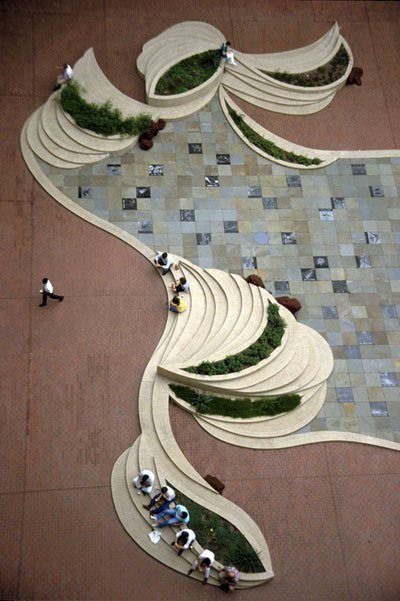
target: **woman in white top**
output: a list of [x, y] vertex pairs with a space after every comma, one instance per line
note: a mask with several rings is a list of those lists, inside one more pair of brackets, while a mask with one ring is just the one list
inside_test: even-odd
[[155, 478], [154, 474], [152, 471], [144, 469], [144, 470], [140, 471], [139, 475], [133, 478], [133, 484], [139, 489], [138, 493], [139, 495], [141, 491], [144, 494], [151, 494]]
[[196, 539], [196, 536], [193, 530], [189, 529], [183, 529], [176, 533], [176, 538], [171, 544], [178, 552], [179, 557], [183, 552], [185, 550], [191, 548], [193, 544]]

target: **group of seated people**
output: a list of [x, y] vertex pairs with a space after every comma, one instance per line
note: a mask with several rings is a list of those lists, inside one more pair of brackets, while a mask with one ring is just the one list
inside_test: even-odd
[[[175, 296], [167, 303], [170, 311], [176, 313], [182, 313], [187, 309], [187, 305], [183, 296], [179, 294], [183, 292], [188, 293], [189, 291], [189, 285], [185, 277], [180, 277], [178, 282], [173, 282], [169, 284]], [[166, 252], [158, 252], [154, 260], [155, 267], [160, 270], [162, 275], [165, 275], [170, 272], [173, 265], [173, 258]]]
[[[150, 518], [157, 521], [153, 528], [163, 528], [167, 526], [178, 526], [179, 529], [171, 545], [177, 552], [181, 556], [183, 552], [192, 548], [196, 538], [195, 532], [186, 527], [190, 520], [189, 512], [184, 505], [176, 504], [171, 509], [170, 505], [174, 502], [176, 495], [174, 490], [169, 486], [163, 486], [160, 491], [152, 497], [149, 503], [142, 506], [150, 512]], [[188, 571], [188, 576], [197, 570], [203, 575], [202, 583], [206, 585], [210, 575], [212, 566], [215, 561], [215, 554], [210, 550], [204, 549], [195, 560]], [[238, 585], [240, 577], [239, 571], [235, 567], [225, 566], [217, 573], [221, 588], [227, 592], [234, 590]], [[155, 479], [154, 472], [144, 469], [132, 480], [139, 494], [151, 494]]]

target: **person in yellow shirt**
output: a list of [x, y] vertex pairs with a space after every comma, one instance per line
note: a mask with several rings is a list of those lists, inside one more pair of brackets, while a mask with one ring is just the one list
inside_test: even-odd
[[169, 310], [176, 313], [180, 313], [184, 312], [187, 308], [187, 306], [183, 298], [178, 296], [174, 296], [170, 302], [169, 305]]

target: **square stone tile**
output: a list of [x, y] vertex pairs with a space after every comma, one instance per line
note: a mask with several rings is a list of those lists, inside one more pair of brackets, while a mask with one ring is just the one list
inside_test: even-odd
[[141, 234], [152, 234], [153, 232], [153, 224], [151, 220], [144, 220], [138, 222], [138, 233]]
[[379, 374], [380, 378], [382, 387], [396, 387], [398, 386], [396, 373], [394, 372], [382, 372]]
[[257, 269], [257, 258], [255, 257], [243, 257], [242, 260], [242, 265], [244, 270], [248, 270]]
[[276, 293], [281, 293], [281, 294], [290, 292], [289, 283], [288, 281], [274, 281], [273, 284], [274, 284], [274, 288]]
[[332, 281], [332, 286], [334, 294], [335, 293], [346, 293], [348, 292], [348, 288], [347, 283], [345, 280], [335, 280], [337, 281]]
[[294, 232], [281, 232], [281, 237], [283, 246], [284, 245], [296, 245], [297, 243], [296, 237], [296, 233]]
[[337, 402], [341, 403], [345, 403], [354, 402], [352, 387], [336, 387]]
[[345, 201], [344, 197], [330, 197], [332, 209], [344, 209], [346, 208]]
[[332, 209], [319, 209], [319, 214], [321, 222], [322, 221], [334, 221], [334, 213]]
[[353, 345], [348, 345], [350, 346], [345, 346], [345, 354], [346, 358], [350, 360], [355, 359], [360, 359], [361, 357], [359, 346]]
[[231, 165], [230, 154], [222, 153], [224, 154], [216, 154], [216, 160], [218, 165]]
[[258, 198], [262, 197], [262, 190], [260, 186], [254, 185], [248, 185], [247, 189], [248, 197], [251, 198]]
[[315, 269], [311, 268], [302, 268], [301, 271], [301, 276], [303, 281], [315, 281], [317, 280], [316, 273]]
[[84, 198], [93, 199], [94, 197], [94, 189], [91, 187], [79, 186], [78, 189], [78, 198]]
[[378, 245], [376, 244], [381, 244], [381, 240], [379, 235], [377, 232], [373, 232], [367, 231], [368, 232], [363, 232], [365, 233], [366, 243], [369, 244]]
[[313, 259], [315, 268], [329, 268], [328, 256], [314, 256]]
[[396, 307], [395, 305], [381, 305], [381, 309], [382, 317], [385, 318], [397, 318], [398, 316], [397, 312]]
[[163, 176], [164, 174], [164, 165], [162, 164], [149, 164], [148, 168], [148, 172], [149, 176]]
[[151, 191], [150, 187], [136, 187], [136, 194], [137, 198], [151, 198]]
[[183, 222], [194, 222], [195, 220], [195, 211], [192, 209], [180, 209], [180, 221]]
[[373, 197], [384, 197], [384, 191], [383, 186], [377, 185], [375, 186], [369, 186], [370, 196]]
[[262, 200], [263, 205], [263, 209], [269, 210], [272, 209], [277, 209], [278, 207], [278, 202], [276, 197], [263, 197]]
[[387, 407], [386, 402], [377, 402], [371, 401], [373, 402], [369, 402], [371, 414], [374, 417], [385, 417], [389, 415], [389, 413]]
[[287, 187], [301, 187], [301, 179], [300, 175], [287, 175], [286, 178]]
[[364, 164], [352, 164], [351, 167], [353, 175], [366, 175], [366, 165]]
[[219, 187], [220, 185], [219, 180], [219, 176], [207, 175], [204, 177], [205, 185], [207, 187]]
[[211, 233], [197, 233], [196, 235], [197, 245], [200, 246], [206, 246], [211, 245]]
[[137, 210], [137, 199], [135, 198], [122, 198], [122, 210]]
[[358, 268], [371, 268], [371, 260], [369, 256], [367, 255], [360, 255], [362, 256], [357, 256], [355, 257], [356, 261], [356, 264]]
[[107, 175], [121, 175], [121, 164], [119, 163], [116, 163], [112, 164], [107, 164]]
[[202, 144], [200, 143], [190, 143], [189, 142], [188, 147], [189, 154], [202, 154]]
[[337, 307], [333, 305], [330, 306], [322, 306], [322, 311], [324, 320], [325, 319], [339, 319]]
[[223, 221], [224, 232], [227, 233], [237, 233], [239, 232], [238, 227], [238, 222], [236, 221]]
[[374, 343], [373, 339], [373, 335], [371, 331], [362, 331], [360, 332], [356, 332], [357, 337], [359, 345], [371, 345]]

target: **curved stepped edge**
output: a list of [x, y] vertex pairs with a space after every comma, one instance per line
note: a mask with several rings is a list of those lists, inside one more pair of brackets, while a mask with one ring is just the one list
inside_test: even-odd
[[[137, 60], [137, 68], [145, 79], [147, 99], [150, 105], [162, 107], [183, 106], [195, 99], [206, 103], [206, 95], [211, 89], [215, 93], [220, 84], [227, 90], [255, 105], [268, 110], [290, 114], [308, 114], [321, 110], [331, 102], [335, 94], [345, 83], [353, 64], [351, 49], [340, 33], [339, 27], [336, 23], [323, 37], [308, 46], [287, 52], [257, 55], [242, 53], [235, 50], [236, 66], [231, 66], [222, 61], [215, 74], [200, 86], [182, 94], [162, 96], [157, 95], [155, 91], [158, 80], [175, 64], [195, 54], [218, 48], [225, 39], [222, 33], [212, 26], [203, 22], [189, 21], [177, 24], [169, 28], [145, 44]], [[315, 69], [325, 64], [331, 60], [342, 44], [346, 47], [350, 60], [345, 73], [341, 78], [330, 84], [313, 88], [293, 85], [277, 80], [267, 75], [266, 71], [282, 70], [294, 73], [298, 73]]]

